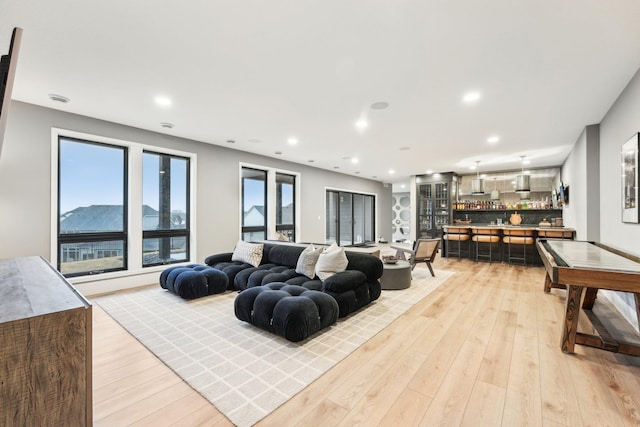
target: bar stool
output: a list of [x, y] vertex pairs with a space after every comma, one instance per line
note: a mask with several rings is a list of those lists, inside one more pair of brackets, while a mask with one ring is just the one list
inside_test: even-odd
[[[497, 228], [487, 228], [471, 227], [472, 235], [472, 241], [475, 242], [476, 262], [478, 262], [479, 258], [488, 258], [491, 264], [493, 252], [492, 249], [495, 243], [500, 243], [500, 230]], [[480, 244], [484, 244], [488, 242], [488, 247], [489, 251], [487, 256], [487, 254], [480, 255]], [[500, 260], [502, 259], [501, 246], [498, 245]]]
[[574, 240], [574, 230], [542, 229], [538, 229], [538, 237], [545, 238], [558, 238], [563, 240], [567, 239]]
[[[445, 229], [446, 233], [441, 238], [448, 241], [446, 246], [447, 252], [447, 258], [451, 255], [457, 255], [458, 259], [460, 259], [461, 253], [461, 242], [470, 242], [469, 227], [446, 227]], [[457, 246], [456, 251], [452, 251], [452, 242], [457, 242]]]
[[[526, 251], [527, 246], [532, 246], [532, 249], [535, 241], [533, 237], [534, 231], [533, 229], [521, 229], [503, 228], [503, 242], [508, 245], [508, 263], [511, 264], [512, 260], [523, 261], [525, 266], [527, 265], [526, 259], [527, 249]], [[512, 245], [518, 245], [523, 247], [522, 257], [516, 256], [512, 256]]]

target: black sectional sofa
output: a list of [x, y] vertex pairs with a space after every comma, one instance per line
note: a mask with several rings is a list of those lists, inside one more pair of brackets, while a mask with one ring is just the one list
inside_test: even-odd
[[284, 283], [303, 287], [311, 290], [320, 291], [333, 297], [337, 302], [339, 309], [339, 317], [344, 317], [375, 300], [379, 298], [381, 292], [381, 288], [379, 280], [382, 275], [383, 267], [381, 260], [374, 256], [362, 253], [346, 251], [348, 263], [346, 271], [337, 273], [322, 281], [316, 277], [312, 279], [295, 272], [298, 259], [306, 245], [279, 243], [264, 243], [262, 259], [258, 267], [238, 261], [232, 261], [232, 252], [211, 255], [204, 260], [206, 264], [226, 273], [229, 279], [229, 289], [243, 290], [272, 283]]

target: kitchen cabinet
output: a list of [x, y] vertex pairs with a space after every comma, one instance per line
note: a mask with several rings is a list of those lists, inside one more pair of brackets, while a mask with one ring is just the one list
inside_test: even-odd
[[437, 238], [442, 236], [442, 226], [451, 223], [452, 219], [452, 205], [456, 198], [458, 190], [458, 175], [451, 173], [444, 174], [436, 174], [417, 176], [416, 179], [417, 190], [416, 194], [417, 198], [417, 209], [416, 218], [417, 222], [416, 235], [417, 239], [424, 238]]

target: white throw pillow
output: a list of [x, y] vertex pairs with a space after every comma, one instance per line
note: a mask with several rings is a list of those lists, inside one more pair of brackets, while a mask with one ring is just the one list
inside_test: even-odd
[[306, 248], [302, 251], [298, 259], [296, 269], [296, 273], [304, 275], [312, 279], [315, 277], [315, 268], [319, 257], [323, 250], [322, 246], [317, 248], [312, 244]]
[[335, 243], [329, 246], [330, 247], [325, 248], [318, 258], [315, 269], [318, 276], [323, 282], [326, 279], [336, 273], [341, 272], [346, 270], [348, 264], [348, 260], [345, 253], [345, 249], [339, 246]]
[[262, 257], [264, 244], [255, 244], [242, 241], [238, 241], [232, 255], [232, 261], [238, 261], [247, 263], [255, 267], [259, 267]]

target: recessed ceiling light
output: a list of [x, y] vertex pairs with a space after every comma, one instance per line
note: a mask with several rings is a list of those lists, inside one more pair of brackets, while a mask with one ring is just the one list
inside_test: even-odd
[[387, 172], [390, 174], [395, 174], [395, 170], [391, 169]]
[[378, 177], [376, 176], [372, 176], [372, 178], [376, 179]]
[[235, 142], [235, 140], [230, 139], [225, 141], [230, 144], [234, 144]]
[[289, 138], [288, 138], [287, 142], [291, 145], [296, 145], [298, 142], [297, 138], [291, 137]]
[[476, 169], [476, 165], [470, 165], [469, 168], [470, 170], [474, 170]]
[[49, 94], [48, 97], [53, 101], [63, 103], [67, 103], [71, 100], [70, 99], [64, 96], [56, 94]]
[[283, 153], [281, 151], [277, 151], [273, 154], [280, 155]]
[[351, 163], [356, 164], [359, 162], [359, 159], [354, 157], [354, 158], [351, 159]]
[[429, 170], [426, 171], [427, 174], [432, 174], [433, 172], [433, 171], [429, 169]]
[[463, 97], [463, 101], [466, 103], [474, 103], [478, 101], [481, 97], [481, 96], [480, 92], [474, 91], [466, 93]]
[[360, 172], [358, 171], [356, 171], [355, 174], [360, 174]]
[[360, 130], [363, 130], [367, 128], [368, 126], [368, 122], [364, 119], [359, 119], [355, 124], [356, 128]]
[[160, 122], [161, 127], [170, 129], [174, 127], [174, 124], [166, 122], [162, 122], [161, 124]]
[[156, 96], [155, 98], [155, 102], [158, 106], [163, 107], [168, 107], [172, 105], [172, 103], [171, 99], [165, 96]]
[[372, 109], [379, 110], [385, 109], [389, 107], [389, 103], [380, 101], [382, 102], [374, 102], [371, 106]]
[[309, 159], [311, 160], [308, 160], [309, 163], [312, 163], [316, 160]]
[[495, 144], [495, 143], [499, 142], [500, 139], [499, 136], [493, 135], [487, 138], [487, 142], [491, 144]]
[[339, 166], [335, 166], [332, 168], [336, 169], [339, 169]]

